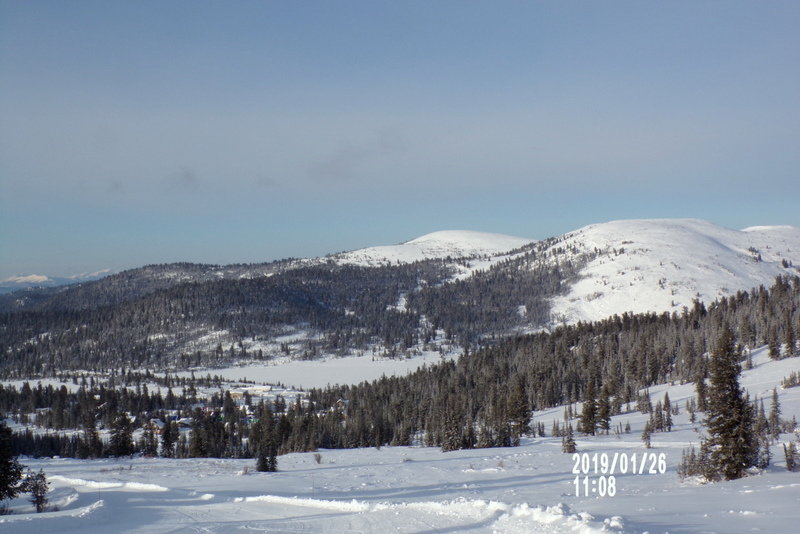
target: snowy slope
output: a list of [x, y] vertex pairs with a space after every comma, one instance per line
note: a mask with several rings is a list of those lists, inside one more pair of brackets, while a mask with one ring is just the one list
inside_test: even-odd
[[451, 230], [431, 233], [398, 245], [378, 246], [333, 255], [331, 258], [342, 264], [373, 266], [400, 263], [409, 263], [422, 260], [482, 256], [494, 257], [535, 242], [533, 240], [500, 234], [470, 231]]
[[[643, 533], [696, 533], [795, 532], [797, 526], [800, 473], [786, 471], [781, 445], [798, 437], [786, 432], [772, 448], [772, 464], [764, 471], [739, 480], [703, 485], [692, 479], [680, 480], [675, 471], [685, 447], [697, 444], [704, 431], [701, 422], [691, 423], [684, 402], [695, 394], [693, 384], [666, 384], [649, 388], [653, 404], [668, 392], [681, 411], [673, 417], [673, 431], [652, 434], [653, 449], [645, 449], [639, 438], [648, 416], [635, 410], [612, 417], [612, 427], [631, 423], [631, 433], [577, 437], [579, 453], [642, 458], [642, 454], [665, 454], [666, 472], [656, 473], [614, 470], [616, 494], [611, 496], [576, 494], [573, 456], [561, 453], [561, 439], [553, 436], [524, 439], [521, 447], [451, 451], [416, 446], [321, 451], [319, 464], [311, 452], [280, 455], [277, 473], [253, 473], [253, 460], [200, 458], [192, 459], [132, 458], [87, 460], [22, 458], [22, 462], [35, 470], [44, 469], [51, 484], [50, 502], [60, 509], [36, 515], [24, 496], [10, 502], [11, 515], [0, 516], [0, 532], [29, 533], [60, 533], [277, 532], [342, 533], [346, 532], [459, 533]], [[741, 383], [752, 395], [769, 400], [772, 388], [800, 365], [800, 357], [771, 361], [764, 347], [753, 352], [754, 368], [743, 373]], [[778, 390], [783, 419], [800, 417], [800, 387]], [[564, 406], [533, 413], [535, 422], [543, 422], [549, 432], [553, 420], [562, 420]], [[593, 481], [601, 476], [590, 471]]]
[[788, 226], [765, 226], [748, 228], [740, 231], [728, 229], [703, 220], [689, 219], [616, 221], [588, 226], [563, 236], [554, 247], [572, 247], [583, 252], [595, 250], [603, 252], [582, 269], [580, 279], [572, 285], [568, 294], [553, 301], [554, 323], [601, 319], [628, 311], [637, 313], [646, 312], [680, 311], [683, 306], [691, 306], [694, 299], [707, 302], [761, 285], [769, 286], [778, 274], [798, 274], [796, 267], [785, 267], [787, 261], [800, 268], [800, 228]]

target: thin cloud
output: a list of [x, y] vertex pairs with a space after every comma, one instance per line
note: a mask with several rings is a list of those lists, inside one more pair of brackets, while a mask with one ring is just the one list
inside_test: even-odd
[[345, 145], [336, 150], [327, 157], [311, 163], [308, 174], [311, 179], [317, 181], [332, 181], [341, 182], [352, 181], [359, 178], [359, 174], [363, 167], [378, 160], [393, 156], [406, 149], [406, 144], [402, 136], [387, 130], [378, 130], [367, 144], [359, 145]]
[[184, 168], [167, 176], [164, 181], [167, 190], [173, 192], [195, 192], [199, 190], [201, 185], [201, 180], [195, 172], [189, 168]]

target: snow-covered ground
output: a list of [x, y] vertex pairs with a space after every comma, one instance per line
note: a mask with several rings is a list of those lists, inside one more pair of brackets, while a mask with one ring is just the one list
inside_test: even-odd
[[[438, 363], [444, 358], [451, 359], [456, 356], [454, 352], [443, 355], [438, 352], [429, 351], [408, 358], [402, 357], [395, 359], [365, 355], [361, 356], [329, 357], [311, 361], [280, 359], [272, 363], [258, 363], [199, 371], [195, 372], [199, 377], [209, 373], [232, 381], [244, 379], [261, 383], [279, 384], [305, 389], [338, 384], [353, 384], [377, 379], [384, 375], [388, 376], [405, 375], [423, 366]], [[179, 376], [190, 376], [190, 371], [175, 373]]]
[[[675, 472], [685, 446], [699, 443], [701, 424], [690, 424], [683, 402], [693, 395], [692, 384], [650, 387], [654, 404], [668, 390], [672, 401], [681, 405], [672, 432], [653, 434], [653, 449], [645, 450], [639, 437], [647, 416], [636, 412], [614, 416], [612, 425], [631, 423], [631, 434], [577, 438], [579, 453], [621, 455], [665, 454], [667, 472], [660, 474], [615, 473], [616, 496], [576, 495], [572, 456], [561, 452], [559, 438], [528, 438], [520, 447], [441, 452], [438, 448], [412, 447], [319, 451], [322, 460], [317, 463], [312, 452], [279, 456], [279, 473], [253, 473], [253, 460], [186, 459], [180, 460], [134, 458], [87, 461], [68, 459], [21, 459], [34, 470], [43, 468], [51, 481], [50, 502], [60, 509], [36, 515], [23, 498], [12, 502], [13, 514], [0, 517], [0, 532], [29, 533], [118, 532], [145, 533], [189, 532], [460, 533], [610, 532], [693, 533], [795, 532], [800, 518], [800, 473], [786, 472], [781, 445], [772, 446], [773, 464], [765, 471], [736, 481], [702, 485], [692, 480], [680, 481]], [[772, 388], [793, 371], [800, 370], [800, 357], [770, 362], [763, 348], [754, 353], [755, 368], [744, 372], [741, 383], [768, 405]], [[784, 419], [800, 416], [800, 388], [778, 390]], [[561, 407], [534, 413], [534, 422], [544, 422], [549, 433], [553, 419], [561, 419], [565, 410]], [[791, 434], [782, 434], [782, 443], [797, 438]]]
[[574, 247], [583, 252], [598, 250], [604, 252], [581, 270], [579, 280], [571, 285], [569, 293], [553, 300], [552, 314], [556, 323], [601, 320], [614, 314], [674, 311], [680, 312], [683, 306], [691, 307], [693, 299], [708, 302], [762, 285], [769, 288], [779, 274], [798, 274], [800, 265], [800, 228], [785, 226], [754, 227], [736, 231], [696, 219], [653, 219], [616, 221], [588, 226], [567, 235], [553, 247]]

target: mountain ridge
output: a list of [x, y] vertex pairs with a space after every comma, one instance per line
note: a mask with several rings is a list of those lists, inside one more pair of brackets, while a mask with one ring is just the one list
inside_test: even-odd
[[[190, 264], [152, 265], [111, 275], [98, 281], [0, 296], [0, 333], [10, 355], [7, 365], [35, 373], [66, 365], [150, 365], [157, 367], [217, 366], [242, 361], [282, 360], [371, 354], [386, 357], [408, 357], [425, 353], [453, 354], [491, 344], [506, 337], [628, 313], [679, 313], [696, 300], [708, 302], [763, 285], [770, 286], [778, 275], [797, 276], [800, 263], [800, 228], [732, 230], [697, 219], [639, 219], [590, 225], [564, 235], [533, 242], [520, 238], [462, 231], [427, 234], [398, 246], [376, 247], [320, 258], [222, 266]], [[472, 255], [452, 257], [454, 242], [458, 251]], [[418, 250], [419, 242], [433, 244], [432, 249]]]
[[595, 258], [582, 268], [576, 281], [566, 295], [554, 298], [553, 313], [560, 322], [592, 321], [623, 313], [678, 311], [695, 300], [708, 301], [762, 285], [770, 285], [777, 275], [797, 273], [794, 264], [800, 265], [800, 228], [788, 226], [762, 226], [739, 230], [733, 230], [699, 219], [639, 219], [615, 221], [590, 225], [564, 235], [563, 245], [585, 249], [593, 248], [613, 253], [609, 256]]

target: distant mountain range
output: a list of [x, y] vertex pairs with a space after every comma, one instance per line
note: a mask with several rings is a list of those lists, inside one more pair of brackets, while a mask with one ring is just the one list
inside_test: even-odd
[[51, 277], [44, 275], [33, 274], [13, 276], [0, 281], [0, 294], [8, 293], [24, 289], [38, 287], [53, 287], [96, 280], [109, 275], [112, 271], [109, 269], [102, 270], [90, 273], [83, 273], [67, 277]]
[[322, 355], [369, 354], [394, 357], [424, 351], [450, 352], [491, 343], [503, 337], [631, 312], [680, 312], [696, 300], [707, 302], [761, 285], [770, 286], [777, 275], [800, 275], [800, 229], [787, 226], [757, 227], [736, 231], [697, 219], [652, 220], [617, 221], [588, 226], [567, 234], [539, 241], [502, 235], [463, 231], [436, 232], [398, 245], [374, 247], [317, 258], [222, 266], [183, 263], [147, 266], [72, 285], [20, 291], [0, 296], [0, 311], [11, 312], [2, 318], [0, 342], [20, 358], [7, 358], [7, 365], [35, 373], [63, 367], [102, 365], [146, 365], [157, 368], [220, 365], [246, 359], [315, 358]]

